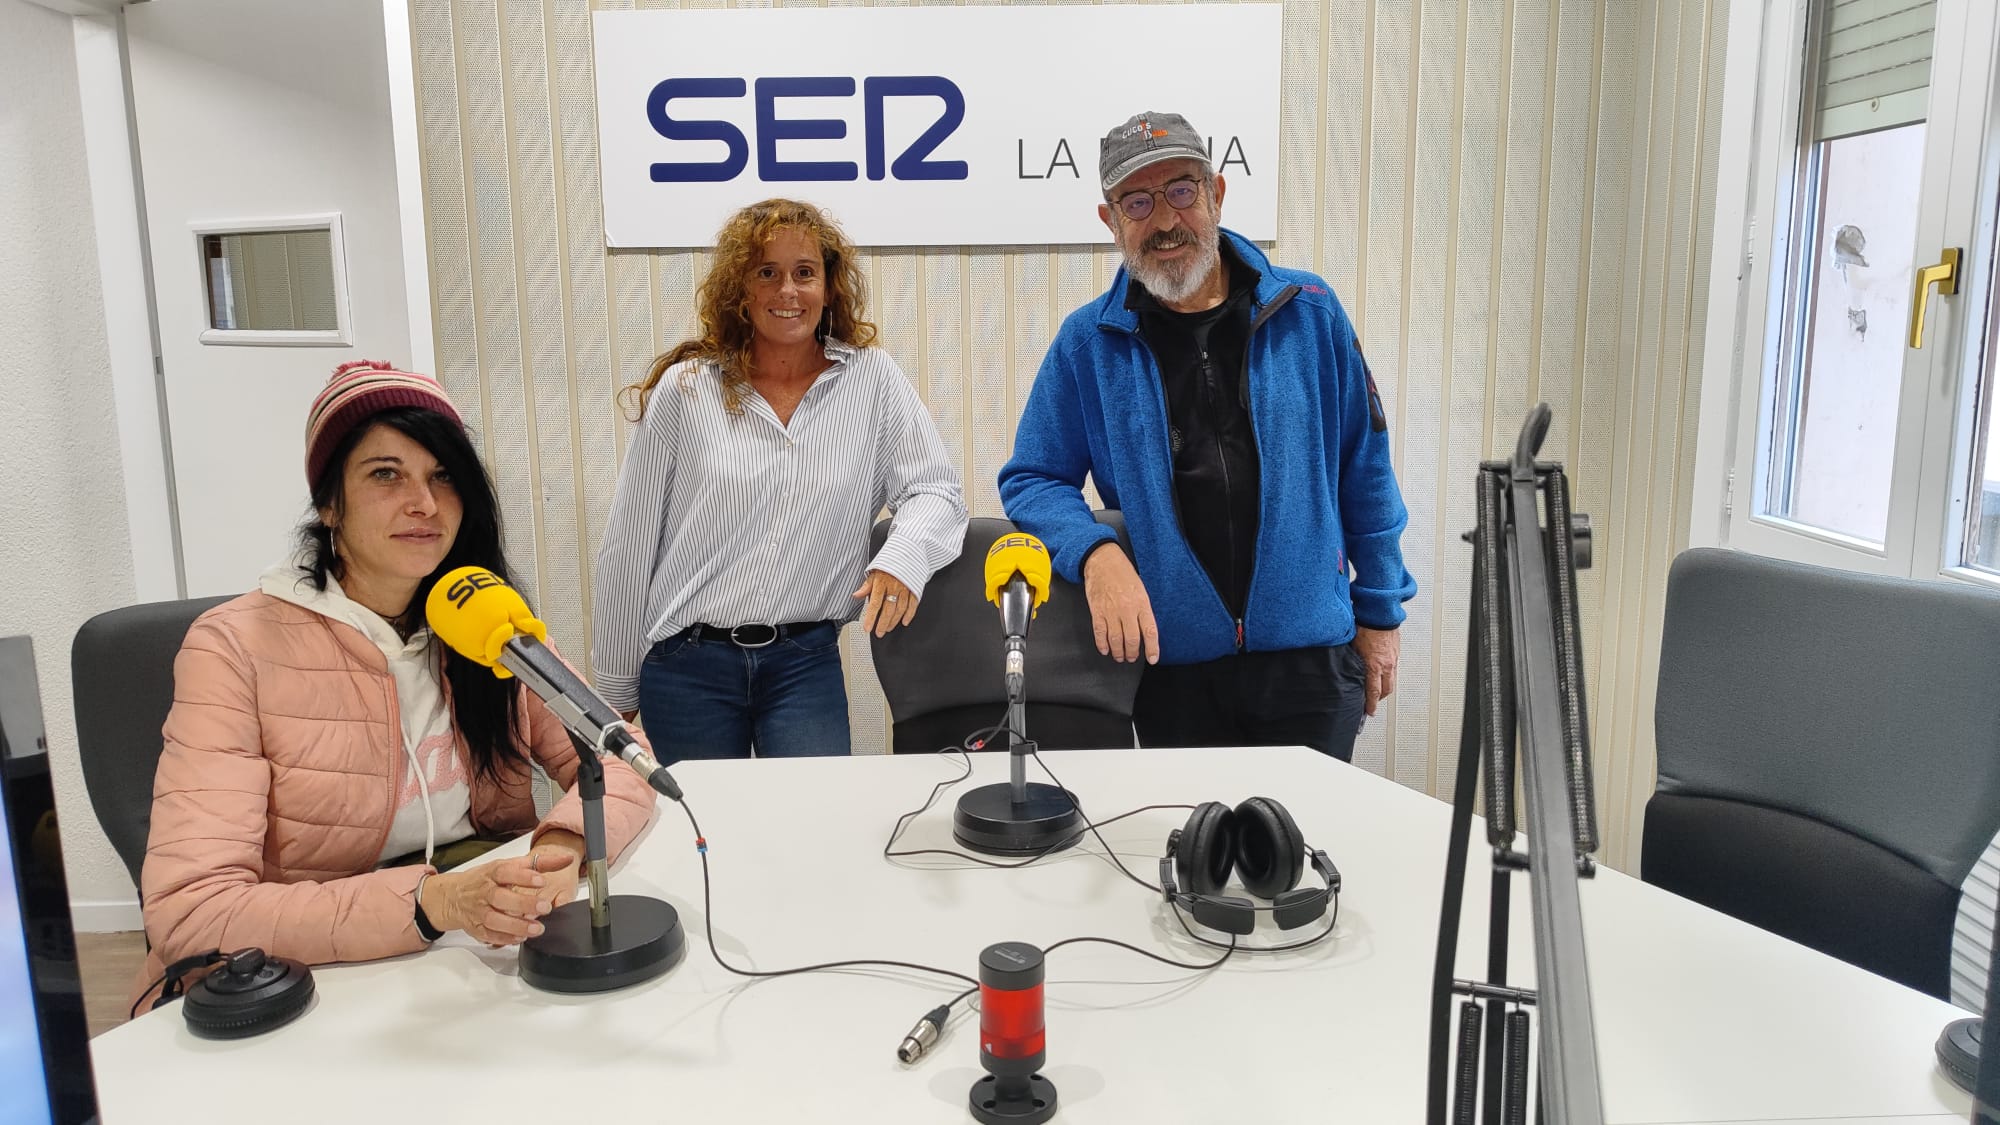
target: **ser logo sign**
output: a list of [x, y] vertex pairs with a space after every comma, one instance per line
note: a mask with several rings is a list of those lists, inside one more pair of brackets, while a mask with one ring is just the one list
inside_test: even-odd
[[[855, 181], [861, 173], [855, 161], [780, 160], [779, 142], [790, 140], [838, 140], [848, 137], [849, 121], [842, 117], [799, 117], [780, 114], [784, 99], [854, 97], [857, 85], [854, 77], [816, 77], [761, 77], [752, 85], [742, 78], [669, 78], [655, 85], [647, 98], [646, 113], [654, 132], [671, 141], [721, 141], [727, 153], [720, 161], [656, 161], [649, 167], [652, 181], [664, 183], [728, 182], [737, 178], [750, 163], [750, 140], [734, 122], [700, 117], [697, 100], [753, 97], [757, 179], [767, 182]], [[965, 161], [931, 159], [932, 155], [963, 123], [966, 99], [957, 84], [941, 76], [874, 76], [860, 81], [863, 149], [867, 180], [880, 181], [886, 177], [906, 181], [967, 180], [969, 171]], [[885, 125], [885, 105], [893, 98], [930, 98], [942, 104], [936, 119], [893, 159], [889, 157]]]

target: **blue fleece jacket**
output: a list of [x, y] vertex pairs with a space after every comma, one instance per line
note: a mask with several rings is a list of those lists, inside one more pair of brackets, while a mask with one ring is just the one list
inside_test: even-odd
[[[1250, 241], [1224, 230], [1242, 260], [1260, 273], [1248, 351], [1248, 394], [1261, 466], [1260, 515], [1254, 567], [1242, 629], [1242, 650], [1264, 651], [1346, 643], [1359, 623], [1375, 629], [1396, 627], [1417, 587], [1404, 565], [1398, 539], [1408, 519], [1393, 473], [1387, 433], [1373, 426], [1374, 391], [1352, 327], [1330, 286], [1311, 273], [1278, 268]], [[1197, 663], [1238, 652], [1236, 625], [1181, 530], [1174, 492], [1165, 398], [1156, 359], [1138, 334], [1137, 314], [1125, 307], [1129, 274], [1121, 268], [1108, 292], [1066, 317], [1042, 364], [1018, 427], [1013, 457], [1000, 471], [999, 490], [1009, 519], [1047, 544], [1059, 574], [1079, 583], [1084, 556], [1114, 533], [1095, 521], [1080, 491], [1088, 474], [1106, 506], [1124, 512], [1136, 564], [1159, 626], [1162, 663]]]

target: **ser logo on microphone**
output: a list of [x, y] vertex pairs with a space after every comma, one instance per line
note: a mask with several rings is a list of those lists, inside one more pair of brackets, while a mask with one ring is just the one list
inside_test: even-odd
[[463, 609], [467, 603], [479, 590], [507, 586], [506, 582], [490, 571], [479, 569], [462, 575], [450, 584], [446, 591], [446, 596], [456, 608]]
[[1010, 534], [997, 539], [989, 550], [988, 557], [990, 558], [1006, 550], [1019, 548], [1031, 550], [1046, 554], [1046, 547], [1038, 538], [1024, 534]]

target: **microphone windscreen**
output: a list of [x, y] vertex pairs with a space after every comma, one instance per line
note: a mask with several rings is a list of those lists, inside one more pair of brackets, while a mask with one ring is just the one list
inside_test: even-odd
[[452, 571], [438, 579], [426, 601], [426, 619], [435, 634], [452, 649], [468, 659], [492, 668], [501, 679], [512, 674], [497, 663], [508, 640], [524, 634], [546, 643], [547, 627], [534, 617], [520, 594], [492, 571], [478, 566], [465, 566]]
[[1038, 609], [1048, 598], [1052, 574], [1052, 563], [1046, 547], [1037, 537], [1021, 532], [1013, 532], [1002, 536], [995, 541], [987, 553], [984, 571], [986, 595], [989, 601], [998, 606], [1002, 590], [1017, 572], [1027, 581], [1033, 596], [1033, 607]]

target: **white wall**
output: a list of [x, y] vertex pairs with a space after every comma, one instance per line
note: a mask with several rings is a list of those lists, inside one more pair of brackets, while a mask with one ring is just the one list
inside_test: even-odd
[[120, 444], [137, 602], [163, 601], [178, 597], [180, 588], [158, 380], [155, 368], [124, 76], [115, 20], [107, 18], [78, 18], [73, 21], [78, 84], [83, 122], [82, 140], [88, 163], [103, 308]]
[[[308, 404], [335, 364], [360, 357], [427, 366], [430, 357], [412, 357], [381, 7], [373, 4], [274, 4], [244, 0], [179, 0], [128, 8], [131, 68], [159, 315], [181, 530], [189, 596], [248, 590], [262, 568], [283, 555], [306, 505], [302, 431]], [[355, 346], [342, 348], [221, 347], [198, 342], [206, 320], [201, 274], [191, 222], [267, 218], [337, 211], [342, 214]]]
[[136, 921], [131, 883], [90, 812], [78, 762], [69, 675], [69, 647], [76, 627], [90, 615], [135, 601], [134, 567], [103, 301], [72, 19], [19, 0], [0, 0], [0, 248], [0, 395], [0, 568], [0, 634], [28, 634], [34, 640], [59, 808], [69, 887], [82, 928], [99, 928], [108, 909], [117, 921]]

